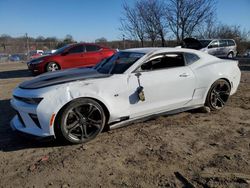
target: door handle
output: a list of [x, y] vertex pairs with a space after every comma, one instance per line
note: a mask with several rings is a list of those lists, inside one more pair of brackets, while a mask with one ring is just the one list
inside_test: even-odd
[[190, 75], [187, 73], [183, 73], [178, 76], [180, 77], [188, 77]]

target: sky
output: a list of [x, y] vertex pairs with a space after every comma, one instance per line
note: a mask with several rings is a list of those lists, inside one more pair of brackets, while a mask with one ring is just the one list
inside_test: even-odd
[[[80, 41], [92, 42], [99, 38], [104, 37], [109, 40], [117, 40], [121, 39], [122, 34], [119, 30], [120, 24], [120, 20], [123, 11], [122, 5], [125, 1], [131, 6], [135, 0], [41, 0], [43, 1], [35, 0], [0, 0], [0, 34], [7, 34], [15, 37], [18, 36], [22, 36], [26, 33], [32, 37], [39, 37], [37, 36], [64, 38], [68, 34], [72, 35], [75, 40]], [[219, 22], [231, 25], [240, 25], [242, 29], [250, 30], [250, 0], [217, 0], [217, 17]]]

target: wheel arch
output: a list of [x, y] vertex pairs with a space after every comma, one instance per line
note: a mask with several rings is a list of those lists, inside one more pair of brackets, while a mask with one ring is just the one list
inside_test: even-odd
[[203, 103], [205, 104], [207, 97], [208, 94], [213, 84], [219, 80], [225, 80], [230, 86], [230, 90], [232, 87], [231, 83], [228, 78], [224, 77], [220, 77], [222, 78], [219, 78], [213, 81], [208, 88], [205, 95], [204, 94]]
[[[232, 84], [229, 80], [228, 78], [227, 78], [224, 77], [220, 78], [213, 82], [215, 83], [217, 81], [221, 79], [226, 81], [226, 83], [227, 81], [230, 86], [230, 90], [232, 88]], [[210, 88], [212, 86], [211, 84]]]
[[[205, 99], [204, 105], [209, 107], [210, 109], [214, 111], [215, 110], [217, 110], [223, 108], [226, 102], [230, 96], [231, 90], [232, 87], [230, 81], [226, 78], [222, 77], [218, 79], [213, 82], [209, 88], [206, 94]], [[215, 84], [220, 81], [221, 81], [222, 81], [227, 83], [229, 88], [229, 94], [225, 100], [223, 105], [221, 106], [219, 107], [221, 108], [215, 107], [211, 104], [210, 97], [211, 93], [216, 85]], [[221, 100], [223, 100], [222, 98]]]
[[233, 59], [234, 58], [236, 54], [235, 53], [233, 50], [230, 50], [227, 55], [228, 58], [229, 54], [232, 54]]
[[86, 99], [91, 99], [95, 101], [99, 104], [100, 104], [104, 111], [106, 118], [106, 123], [104, 129], [105, 130], [109, 130], [109, 127], [107, 123], [109, 119], [110, 115], [110, 113], [107, 107], [103, 102], [98, 99], [91, 97], [79, 97], [77, 98], [72, 99], [74, 100], [69, 101], [62, 106], [56, 114], [55, 117], [53, 125], [54, 135], [56, 136], [57, 129], [59, 128], [58, 126], [59, 118], [61, 117], [60, 115], [66, 107], [67, 105], [76, 100], [83, 99], [83, 98]]

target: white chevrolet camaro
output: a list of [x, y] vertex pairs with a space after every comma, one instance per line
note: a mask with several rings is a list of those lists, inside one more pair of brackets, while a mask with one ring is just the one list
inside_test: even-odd
[[72, 143], [79, 143], [86, 142], [94, 138], [106, 127], [110, 129], [120, 127], [133, 121], [161, 114], [170, 114], [201, 107], [206, 106], [213, 110], [218, 110], [224, 107], [230, 95], [235, 93], [239, 84], [241, 73], [238, 67], [238, 62], [231, 60], [223, 60], [196, 50], [177, 48], [139, 48], [135, 49], [130, 49], [118, 52], [111, 57], [98, 64], [97, 67], [72, 69], [43, 74], [29, 81], [21, 83], [13, 92], [13, 97], [11, 101], [12, 107], [17, 111], [17, 115], [11, 120], [11, 125], [15, 130], [42, 137], [53, 136]]

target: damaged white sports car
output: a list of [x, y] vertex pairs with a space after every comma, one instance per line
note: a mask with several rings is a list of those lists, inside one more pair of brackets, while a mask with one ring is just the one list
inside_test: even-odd
[[23, 132], [42, 137], [51, 136], [65, 140], [72, 143], [80, 143], [89, 141], [98, 135], [106, 126], [111, 129], [119, 127], [132, 121], [160, 114], [167, 114], [179, 112], [204, 106], [208, 107], [212, 110], [217, 110], [223, 108], [230, 95], [235, 93], [239, 84], [241, 73], [238, 67], [238, 62], [230, 60], [223, 60], [196, 50], [172, 48], [139, 48], [121, 51], [92, 68], [83, 68], [67, 70], [44, 74], [33, 79], [22, 83], [14, 90], [11, 102], [12, 107], [17, 111], [17, 115], [11, 120], [11, 126], [15, 129]]

